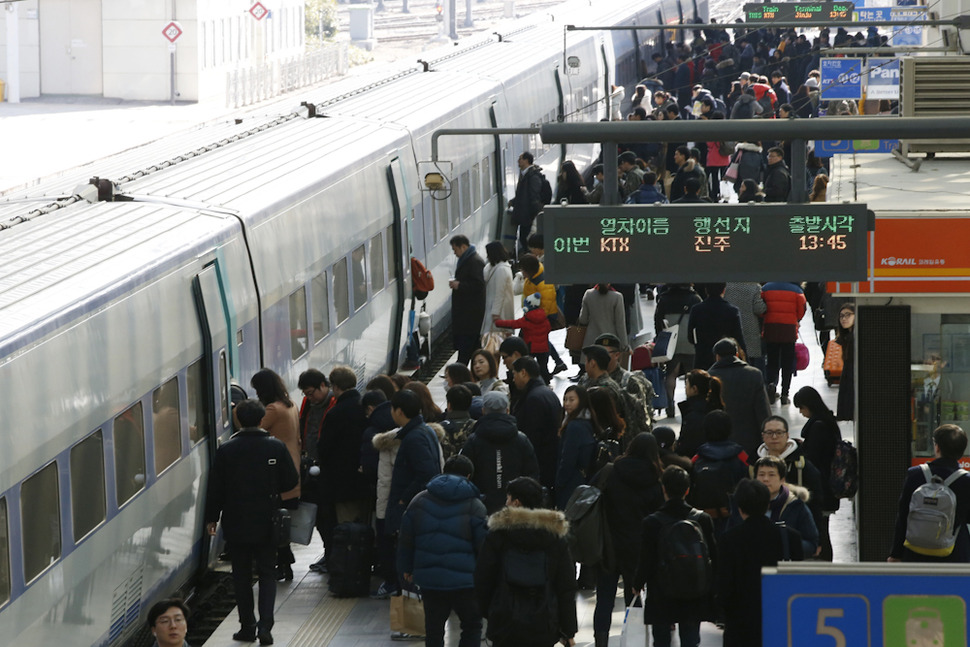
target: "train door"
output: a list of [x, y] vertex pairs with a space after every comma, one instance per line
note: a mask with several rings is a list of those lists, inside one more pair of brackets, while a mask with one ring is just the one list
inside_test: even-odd
[[[495, 175], [496, 208], [498, 212], [495, 219], [496, 225], [495, 238], [502, 241], [505, 246], [510, 249], [515, 249], [516, 231], [510, 220], [506, 215], [506, 207], [510, 198], [514, 196], [515, 184], [517, 177], [517, 167], [513, 161], [518, 158], [518, 153], [512, 153], [512, 137], [495, 135], [494, 140], [494, 157], [493, 164]], [[489, 110], [489, 118], [493, 128], [507, 127], [510, 123], [503, 105], [498, 100], [493, 100]]]
[[389, 240], [389, 280], [394, 282], [393, 322], [390, 328], [390, 338], [388, 346], [390, 354], [389, 363], [391, 373], [396, 372], [402, 360], [402, 350], [414, 329], [415, 323], [414, 300], [405, 315], [405, 304], [409, 295], [410, 259], [412, 255], [422, 259], [427, 258], [424, 235], [414, 236], [416, 231], [420, 232], [422, 228], [416, 226], [415, 219], [416, 204], [412, 200], [407, 185], [406, 173], [400, 158], [394, 157], [387, 169], [387, 176], [392, 206], [393, 219], [391, 229], [393, 240]]

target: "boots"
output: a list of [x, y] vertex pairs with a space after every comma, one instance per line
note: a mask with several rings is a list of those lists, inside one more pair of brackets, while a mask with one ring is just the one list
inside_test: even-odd
[[594, 632], [594, 643], [595, 647], [608, 647], [609, 643], [609, 632]]

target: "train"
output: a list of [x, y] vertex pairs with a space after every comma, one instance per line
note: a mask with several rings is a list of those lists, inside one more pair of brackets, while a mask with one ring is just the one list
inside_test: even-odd
[[[441, 287], [455, 267], [448, 240], [459, 231], [477, 245], [513, 235], [505, 209], [515, 187], [518, 153], [531, 150], [552, 183], [566, 156], [582, 167], [595, 159], [593, 146], [547, 146], [535, 135], [477, 135], [441, 138], [446, 188], [429, 192], [422, 179], [433, 132], [443, 128], [519, 128], [556, 120], [599, 120], [609, 116], [617, 85], [632, 89], [650, 56], [670, 33], [635, 29], [634, 25], [707, 20], [706, 0], [684, 7], [679, 2], [571, 1], [546, 12], [506, 24], [494, 33], [428, 53], [417, 63], [390, 66], [302, 93], [300, 104], [187, 131], [110, 157], [6, 197], [0, 204], [0, 398], [6, 416], [0, 456], [0, 632], [10, 644], [121, 645], [136, 636], [154, 600], [187, 593], [217, 561], [221, 541], [205, 534], [203, 512], [208, 470], [215, 448], [231, 435], [230, 391], [265, 366], [277, 371], [294, 392], [301, 371], [351, 365], [361, 380], [402, 367], [416, 307], [429, 313], [435, 340], [448, 329], [450, 301], [446, 286], [416, 304], [410, 286], [410, 257], [424, 261]], [[566, 24], [631, 26], [631, 30], [564, 32]]]

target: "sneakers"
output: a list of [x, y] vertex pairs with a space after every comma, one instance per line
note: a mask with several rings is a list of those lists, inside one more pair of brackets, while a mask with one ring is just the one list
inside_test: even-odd
[[401, 632], [391, 632], [391, 641], [423, 641], [426, 637], [422, 635], [417, 635], [409, 634]]
[[401, 592], [384, 580], [374, 593], [370, 595], [370, 599], [379, 600], [389, 599], [392, 596], [397, 595]]
[[552, 375], [556, 375], [560, 373], [567, 371], [567, 367], [564, 363], [560, 362], [555, 367], [552, 373]]

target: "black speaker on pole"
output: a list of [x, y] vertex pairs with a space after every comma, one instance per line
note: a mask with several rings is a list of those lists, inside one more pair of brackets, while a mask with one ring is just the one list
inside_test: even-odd
[[855, 329], [856, 362], [855, 367], [856, 389], [856, 444], [859, 455], [860, 484], [857, 502], [858, 547], [860, 561], [884, 562], [890, 551], [900, 491], [911, 461], [911, 444], [912, 434], [910, 358], [911, 315], [909, 306], [860, 306], [857, 310]]

